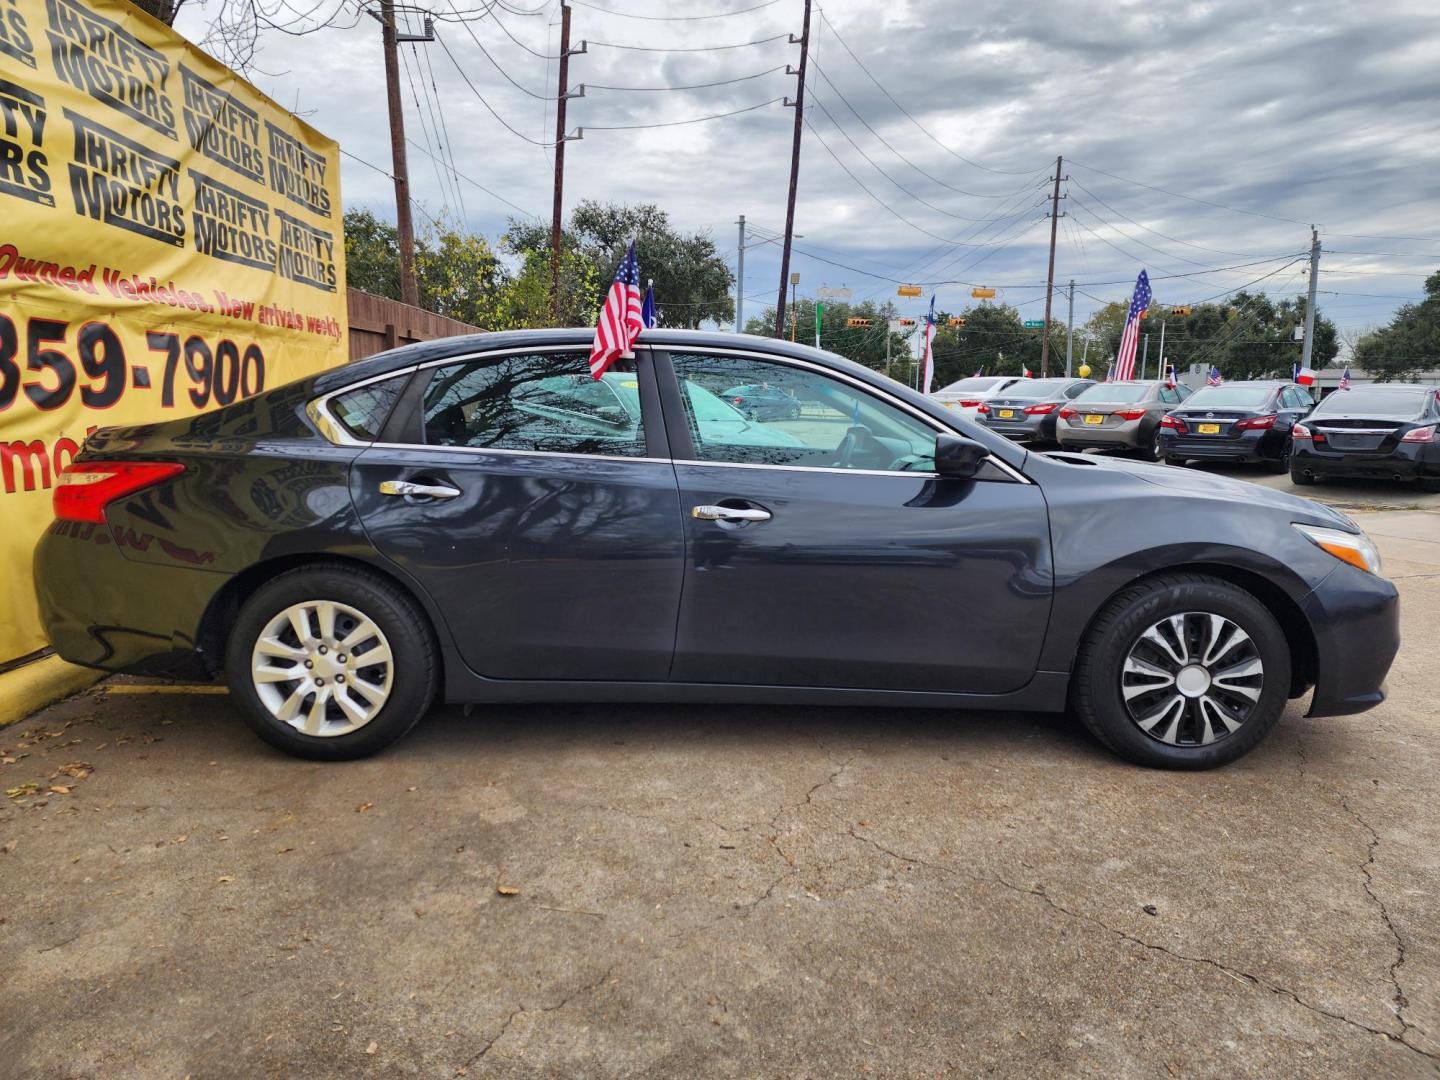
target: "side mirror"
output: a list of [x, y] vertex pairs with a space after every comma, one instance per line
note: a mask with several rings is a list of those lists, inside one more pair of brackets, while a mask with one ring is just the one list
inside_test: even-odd
[[989, 455], [988, 449], [979, 442], [963, 436], [942, 433], [937, 435], [934, 456], [935, 470], [938, 475], [953, 478], [972, 478]]

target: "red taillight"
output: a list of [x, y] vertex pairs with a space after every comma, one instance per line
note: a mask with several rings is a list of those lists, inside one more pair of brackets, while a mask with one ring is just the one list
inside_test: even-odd
[[1435, 441], [1437, 430], [1437, 425], [1429, 425], [1429, 426], [1413, 429], [1402, 437], [1401, 442], [1430, 442]]
[[980, 405], [981, 403], [980, 399], [960, 399], [957, 404], [963, 408], [974, 408]]
[[1142, 419], [1148, 411], [1143, 408], [1132, 408], [1134, 409], [1121, 410], [1116, 413], [1122, 420], [1131, 421]]
[[52, 501], [55, 517], [60, 520], [101, 524], [105, 523], [105, 507], [118, 498], [130, 495], [182, 473], [185, 467], [179, 463], [149, 462], [82, 461], [69, 464], [60, 473]]
[[1046, 403], [1025, 407], [1024, 412], [1028, 415], [1042, 415], [1050, 413], [1058, 407], [1055, 403]]
[[990, 411], [989, 406], [983, 403], [980, 403], [977, 408], [977, 412], [981, 414], [988, 414]]
[[1237, 421], [1233, 426], [1233, 430], [1267, 430], [1273, 427], [1277, 419], [1277, 415], [1271, 414]]
[[745, 398], [737, 396], [732, 399], [732, 403], [737, 406], [743, 405]]
[[1167, 415], [1161, 418], [1160, 425], [1162, 428], [1172, 430], [1180, 434], [1188, 433], [1188, 428], [1183, 419], [1171, 415]]
[[1292, 440], [1313, 440], [1312, 432], [1307, 427], [1299, 423], [1295, 423], [1292, 428]]
[[1073, 418], [1077, 414], [1077, 410], [1067, 407], [1061, 409], [1059, 416], [1060, 418], [1067, 419]]

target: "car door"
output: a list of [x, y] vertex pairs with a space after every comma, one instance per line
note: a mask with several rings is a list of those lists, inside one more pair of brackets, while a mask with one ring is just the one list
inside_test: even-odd
[[[937, 422], [855, 379], [810, 362], [737, 351], [678, 348], [657, 356], [656, 368], [687, 529], [685, 581], [678, 620], [672, 679], [682, 682], [984, 692], [1016, 690], [1032, 678], [1047, 624], [1053, 586], [1047, 512], [1040, 489], [1006, 467], [987, 462], [979, 479], [939, 479], [932, 470]], [[713, 388], [765, 381], [788, 390], [806, 406], [800, 418], [748, 424], [717, 411]]]
[[467, 665], [484, 676], [509, 679], [662, 680], [668, 675], [682, 577], [684, 543], [674, 471], [670, 464], [651, 369], [646, 357], [592, 381], [585, 350], [570, 345], [455, 358], [420, 368], [407, 388], [381, 439], [359, 455], [351, 471], [351, 494], [373, 545], [422, 585], [441, 612]]

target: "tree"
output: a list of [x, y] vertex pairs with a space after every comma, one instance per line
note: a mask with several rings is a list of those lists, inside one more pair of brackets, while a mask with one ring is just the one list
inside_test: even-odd
[[[1137, 377], [1146, 356], [1143, 335], [1149, 335], [1147, 378], [1160, 375], [1160, 328], [1165, 325], [1165, 361], [1180, 373], [1197, 364], [1207, 368], [1215, 365], [1227, 380], [1289, 377], [1302, 355], [1303, 343], [1295, 338], [1296, 327], [1304, 324], [1306, 298], [1300, 297], [1273, 302], [1265, 293], [1252, 294], [1242, 291], [1233, 294], [1225, 304], [1196, 305], [1190, 315], [1179, 315], [1162, 306], [1152, 307], [1141, 328], [1142, 340], [1136, 359]], [[1089, 361], [1095, 377], [1103, 379], [1118, 349], [1129, 304], [1113, 301], [1096, 311], [1081, 329], [1090, 340]], [[1317, 369], [1328, 365], [1339, 352], [1339, 340], [1335, 325], [1317, 310], [1311, 364]]]
[[398, 231], [395, 226], [382, 221], [367, 209], [352, 209], [345, 212], [343, 220], [347, 286], [380, 296], [400, 300]]
[[[733, 276], [708, 233], [682, 234], [671, 225], [667, 214], [653, 204], [627, 205], [583, 200], [576, 206], [562, 232], [561, 253], [574, 253], [576, 270], [587, 264], [591, 271], [582, 275], [590, 287], [590, 321], [599, 307], [629, 243], [634, 239], [642, 278], [653, 279], [660, 326], [696, 328], [708, 322], [723, 325], [734, 319]], [[551, 231], [547, 223], [511, 219], [506, 236], [507, 250], [520, 257], [541, 253], [548, 261]]]
[[186, 0], [133, 0], [136, 6], [158, 20], [168, 26], [172, 26], [177, 15]]
[[1412, 380], [1420, 372], [1440, 367], [1440, 272], [1435, 272], [1424, 281], [1425, 297], [1417, 303], [1405, 304], [1397, 311], [1390, 324], [1362, 338], [1355, 349], [1355, 357], [1361, 367], [1374, 374], [1377, 380], [1382, 382]]

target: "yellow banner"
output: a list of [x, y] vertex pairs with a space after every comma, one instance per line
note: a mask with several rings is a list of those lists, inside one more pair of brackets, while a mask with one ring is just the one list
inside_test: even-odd
[[0, 0], [0, 524], [0, 564], [8, 568], [0, 602], [0, 664], [45, 646], [31, 586], [31, 551], [51, 515], [50, 490], [94, 427], [177, 418], [232, 403], [347, 358], [338, 147], [169, 29], [121, 0]]

